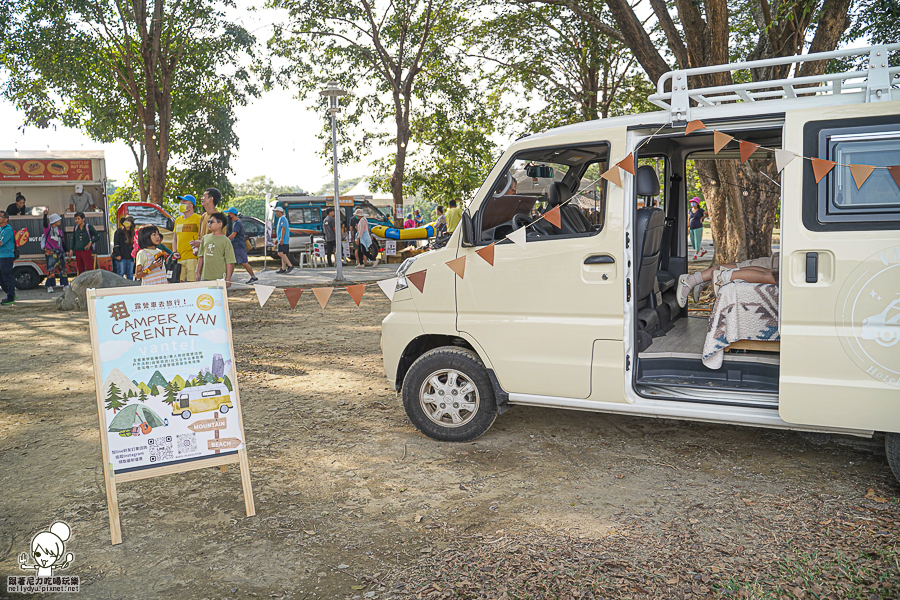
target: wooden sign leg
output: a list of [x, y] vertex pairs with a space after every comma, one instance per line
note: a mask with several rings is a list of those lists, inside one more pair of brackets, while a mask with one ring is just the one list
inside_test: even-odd
[[239, 449], [239, 465], [246, 512], [247, 516], [250, 517], [255, 515], [255, 509], [250, 478], [249, 464], [246, 449]]
[[122, 543], [122, 539], [119, 515], [116, 484], [113, 477], [110, 473], [110, 466], [104, 470], [107, 499], [112, 545], [116, 545]]

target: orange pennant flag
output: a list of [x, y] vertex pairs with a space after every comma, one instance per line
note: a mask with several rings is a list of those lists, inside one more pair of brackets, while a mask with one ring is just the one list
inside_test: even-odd
[[835, 167], [836, 163], [828, 160], [815, 158], [811, 158], [812, 165], [816, 183], [818, 183]]
[[556, 227], [561, 229], [561, 214], [560, 207], [556, 206], [551, 210], [547, 212], [543, 215], [545, 219]]
[[900, 188], [900, 165], [896, 165], [892, 166], [887, 167], [898, 188]]
[[614, 166], [608, 170], [601, 175], [601, 178], [605, 179], [618, 186], [622, 188], [622, 183], [620, 174], [618, 166]]
[[317, 299], [322, 309], [324, 309], [334, 289], [330, 287], [323, 287], [321, 288], [313, 288], [313, 292]]
[[302, 288], [284, 288], [284, 291], [290, 305], [291, 309], [294, 309], [303, 292]]
[[693, 120], [688, 123], [685, 130], [685, 136], [697, 130], [701, 129], [705, 129], [706, 127], [701, 120], [697, 119], [698, 120]]
[[722, 133], [718, 131], [714, 131], [714, 154], [718, 154], [726, 145], [734, 139], [732, 136]]
[[743, 163], [761, 146], [758, 144], [752, 143], [740, 140], [740, 149], [741, 163]]
[[858, 189], [860, 188], [875, 169], [874, 166], [867, 165], [849, 164], [848, 166]]
[[351, 297], [355, 302], [357, 306], [360, 306], [360, 303], [365, 290], [366, 284], [356, 284], [358, 285], [346, 286], [347, 291]]
[[617, 162], [616, 166], [621, 168], [633, 175], [635, 175], [634, 157], [632, 152], [618, 163]]
[[456, 259], [444, 263], [452, 270], [462, 279], [464, 278], [466, 256], [463, 256]]
[[407, 275], [407, 279], [422, 293], [424, 293], [424, 287], [427, 270], [423, 270], [412, 274]]
[[494, 265], [494, 242], [486, 247], [478, 250], [475, 252], [481, 257], [492, 266]]

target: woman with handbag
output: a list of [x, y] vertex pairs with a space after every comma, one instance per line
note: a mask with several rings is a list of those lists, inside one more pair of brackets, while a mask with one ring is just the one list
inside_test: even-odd
[[134, 218], [130, 216], [126, 216], [121, 219], [120, 227], [116, 229], [114, 236], [113, 256], [115, 268], [117, 274], [130, 280], [133, 280], [134, 266], [134, 259], [131, 254], [132, 246], [136, 240], [134, 224]]
[[[371, 235], [368, 222], [362, 209], [358, 208], [353, 213], [359, 220], [356, 226], [357, 232], [357, 245], [359, 261], [362, 261], [356, 265], [356, 268], [365, 268], [367, 257], [374, 261], [372, 266], [376, 266], [380, 263], [377, 257], [377, 247]], [[376, 248], [373, 253], [373, 246]]]

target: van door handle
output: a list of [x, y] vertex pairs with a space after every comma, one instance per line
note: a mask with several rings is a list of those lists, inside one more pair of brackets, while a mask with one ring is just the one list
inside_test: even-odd
[[818, 283], [818, 252], [806, 252], [806, 275], [805, 279], [806, 283]]
[[608, 255], [594, 255], [587, 257], [584, 261], [584, 265], [595, 264], [614, 264], [614, 258]]

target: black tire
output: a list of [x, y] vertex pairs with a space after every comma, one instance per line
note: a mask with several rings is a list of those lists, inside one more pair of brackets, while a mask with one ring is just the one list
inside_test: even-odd
[[225, 414], [229, 411], [229, 407], [228, 406], [223, 404], [219, 407], [219, 411], [223, 414]]
[[14, 268], [13, 273], [14, 275], [16, 288], [22, 290], [27, 290], [35, 288], [39, 283], [41, 279], [40, 275], [34, 268], [26, 266]]
[[[486, 370], [476, 354], [469, 350], [456, 347], [441, 347], [423, 354], [412, 364], [403, 381], [402, 396], [405, 410], [411, 422], [425, 435], [439, 441], [466, 442], [478, 438], [490, 428], [497, 416], [497, 411], [493, 388]], [[473, 389], [460, 396], [456, 392], [465, 390], [470, 384]], [[437, 399], [445, 397], [452, 400], [445, 403], [438, 403]], [[437, 381], [441, 388], [436, 388], [431, 381]], [[454, 399], [467, 402], [453, 402]], [[429, 389], [434, 393], [427, 393]], [[429, 402], [432, 397], [435, 401]]]
[[191, 412], [190, 410], [185, 410], [181, 413], [181, 417], [186, 420], [190, 418], [192, 413]]
[[900, 482], [900, 433], [886, 433], [885, 438], [885, 450], [888, 463], [896, 479]]
[[300, 265], [300, 252], [289, 252], [288, 255], [291, 264], [295, 267]]

